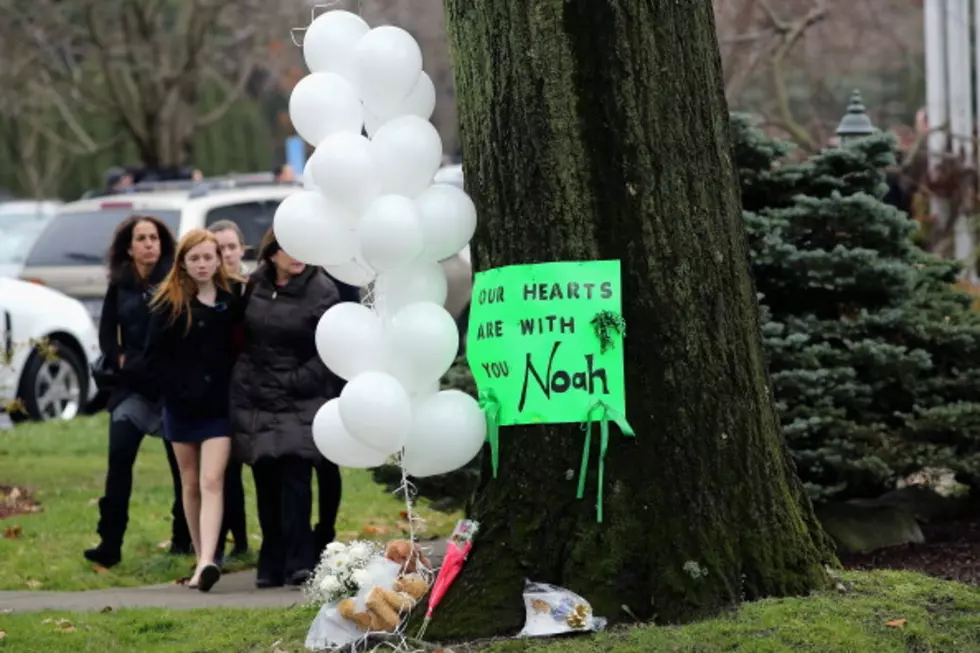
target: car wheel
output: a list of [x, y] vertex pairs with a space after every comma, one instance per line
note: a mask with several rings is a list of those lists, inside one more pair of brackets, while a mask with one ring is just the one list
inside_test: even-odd
[[87, 395], [88, 373], [79, 356], [69, 347], [55, 340], [43, 352], [35, 348], [25, 366], [20, 385], [20, 396], [29, 418], [36, 420], [72, 419], [82, 412]]

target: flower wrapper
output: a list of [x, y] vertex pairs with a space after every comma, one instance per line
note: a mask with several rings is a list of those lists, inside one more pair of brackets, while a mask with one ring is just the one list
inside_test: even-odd
[[354, 623], [342, 617], [338, 612], [335, 603], [323, 605], [309, 628], [305, 642], [305, 647], [309, 650], [318, 650], [333, 649], [345, 646], [366, 636]]

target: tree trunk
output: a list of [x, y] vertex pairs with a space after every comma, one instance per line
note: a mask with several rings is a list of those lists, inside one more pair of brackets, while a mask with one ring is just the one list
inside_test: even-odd
[[503, 428], [499, 479], [492, 479], [486, 464], [470, 513], [483, 524], [469, 560], [435, 614], [429, 636], [442, 641], [516, 633], [523, 625], [522, 587], [525, 579], [562, 585], [589, 599], [596, 613], [614, 622], [653, 619], [660, 623], [690, 620], [746, 598], [804, 593], [827, 582], [825, 564], [836, 564], [829, 543], [816, 521], [785, 448], [772, 405], [761, 342], [757, 302], [749, 268], [710, 0], [655, 2], [639, 0], [446, 0], [468, 189], [478, 206], [481, 223], [473, 245], [477, 269], [546, 261], [622, 259], [628, 416], [637, 438], [621, 438], [614, 428], [606, 465], [604, 524], [596, 523], [594, 461], [590, 466], [586, 500], [574, 499], [584, 433], [576, 424]]

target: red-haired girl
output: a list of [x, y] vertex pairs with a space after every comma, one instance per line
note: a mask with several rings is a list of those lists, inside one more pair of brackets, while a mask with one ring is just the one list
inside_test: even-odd
[[180, 470], [184, 508], [198, 564], [187, 586], [206, 592], [219, 580], [221, 570], [214, 560], [222, 522], [224, 477], [230, 449], [229, 399], [228, 395], [231, 369], [234, 360], [233, 331], [241, 319], [242, 302], [239, 281], [226, 274], [215, 235], [203, 229], [194, 229], [180, 239], [172, 269], [158, 288], [151, 303], [154, 312], [147, 338], [144, 364], [159, 377], [164, 403], [163, 418], [164, 436], [172, 443]]

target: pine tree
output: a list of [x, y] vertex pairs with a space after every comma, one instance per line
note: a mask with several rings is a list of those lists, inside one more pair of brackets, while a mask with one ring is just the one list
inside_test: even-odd
[[873, 136], [848, 147], [829, 149], [802, 163], [784, 163], [789, 147], [763, 134], [744, 116], [733, 118], [736, 164], [739, 168], [753, 274], [768, 319], [763, 328], [774, 393], [784, 432], [811, 497], [818, 499], [876, 496], [900, 477], [928, 466], [947, 466], [972, 476], [980, 415], [980, 322], [970, 308], [971, 297], [952, 287], [960, 267], [921, 251], [910, 239], [915, 224], [905, 214], [879, 200], [886, 190], [883, 169], [893, 162], [894, 142], [887, 136]]

